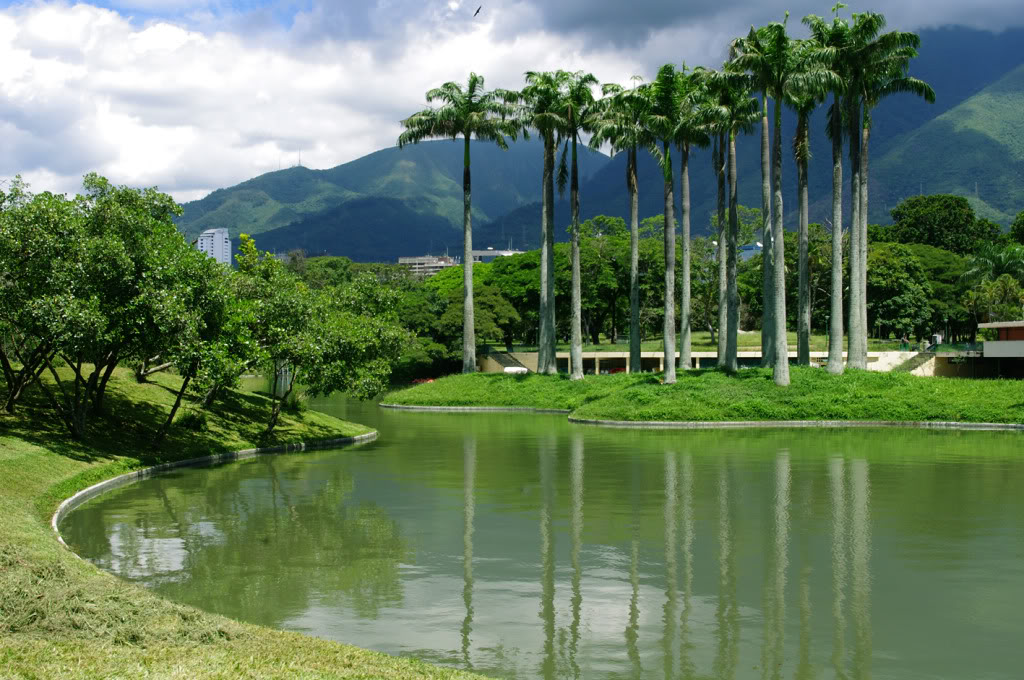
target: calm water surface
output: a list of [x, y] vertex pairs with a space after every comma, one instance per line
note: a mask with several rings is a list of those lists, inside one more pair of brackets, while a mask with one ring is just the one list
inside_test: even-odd
[[104, 495], [69, 515], [62, 531], [75, 551], [105, 569], [175, 600], [246, 621], [298, 631], [507, 678], [923, 678], [1021, 679], [1024, 670], [1024, 437], [1015, 433], [953, 433], [885, 431], [633, 432], [570, 426], [562, 416], [403, 413], [337, 399], [316, 407], [380, 429], [377, 442], [344, 450], [275, 456], [212, 468], [176, 472]]

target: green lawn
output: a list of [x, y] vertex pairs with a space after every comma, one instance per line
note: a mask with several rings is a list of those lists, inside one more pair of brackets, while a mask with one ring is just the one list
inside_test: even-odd
[[265, 396], [234, 391], [208, 414], [206, 432], [194, 432], [176, 426], [160, 451], [151, 448], [152, 433], [169, 411], [179, 379], [170, 375], [156, 374], [149, 384], [137, 385], [130, 372], [118, 370], [110, 384], [107, 407], [110, 415], [94, 421], [84, 442], [71, 442], [55, 418], [45, 409], [39, 394], [30, 393], [16, 415], [0, 414], [0, 678], [468, 678], [477, 676], [297, 634], [245, 624], [172, 603], [95, 568], [59, 545], [49, 526], [49, 518], [62, 499], [97, 481], [156, 463], [259, 446], [356, 435], [370, 430], [312, 411], [284, 414], [272, 439], [260, 437], [269, 409]]
[[410, 405], [465, 406], [524, 406], [570, 410], [574, 418], [633, 421], [734, 421], [785, 420], [912, 421], [944, 421], [1002, 423], [1024, 423], [1024, 382], [1012, 380], [973, 380], [954, 378], [924, 378], [908, 374], [849, 370], [843, 376], [834, 376], [821, 369], [791, 366], [792, 383], [787, 389], [775, 386], [770, 369], [746, 369], [733, 376], [714, 370], [680, 372], [676, 385], [661, 385], [659, 375], [647, 374], [588, 376], [576, 383], [563, 376], [484, 374], [456, 375], [389, 394], [386, 403]]

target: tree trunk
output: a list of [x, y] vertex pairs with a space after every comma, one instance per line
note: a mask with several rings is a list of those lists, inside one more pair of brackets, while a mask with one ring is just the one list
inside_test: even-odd
[[630, 195], [630, 331], [629, 368], [630, 372], [641, 372], [641, 345], [639, 315], [639, 257], [638, 253], [639, 243], [638, 231], [639, 227], [637, 168], [636, 170], [637, 150], [633, 148], [628, 151], [627, 174], [627, 183]]
[[798, 343], [798, 365], [810, 366], [810, 333], [811, 315], [809, 285], [809, 256], [808, 252], [809, 208], [808, 175], [809, 115], [803, 112], [798, 130], [798, 148], [797, 167], [798, 175], [799, 247], [798, 256], [799, 264], [798, 319], [797, 337]]
[[860, 308], [860, 318], [861, 328], [865, 330], [860, 337], [860, 344], [858, 351], [864, 362], [865, 368], [867, 364], [867, 335], [868, 329], [866, 288], [868, 241], [867, 233], [868, 215], [868, 193], [869, 189], [868, 172], [868, 150], [870, 130], [867, 111], [865, 111], [860, 156], [861, 165], [860, 174], [861, 199], [860, 206], [860, 255], [859, 262], [860, 270], [859, 274], [860, 292], [859, 296]]
[[106, 388], [113, 371], [116, 367], [118, 363], [118, 357], [116, 353], [112, 353], [108, 358], [108, 363], [103, 372], [102, 377], [99, 382], [93, 400], [93, 413], [98, 414], [102, 413], [103, 403], [106, 391]]
[[297, 371], [289, 371], [289, 376], [288, 387], [285, 393], [278, 400], [276, 397], [276, 376], [275, 379], [275, 393], [273, 402], [271, 418], [263, 435], [269, 436], [277, 424], [282, 407], [292, 392], [294, 385]]
[[718, 202], [717, 206], [718, 226], [717, 238], [718, 242], [716, 253], [718, 268], [718, 334], [716, 363], [718, 367], [725, 368], [727, 357], [728, 310], [727, 229], [725, 187], [726, 179], [725, 156], [726, 152], [725, 147], [726, 143], [724, 133], [720, 133], [716, 139], [715, 158], [715, 169], [717, 177]]
[[761, 365], [765, 367], [772, 366], [774, 361], [774, 307], [770, 302], [773, 298], [774, 278], [773, 269], [774, 255], [772, 225], [770, 170], [769, 123], [766, 93], [762, 93], [763, 102], [761, 128], [762, 225], [762, 315], [761, 348], [762, 352]]
[[544, 157], [542, 185], [541, 241], [540, 276], [540, 303], [538, 365], [538, 373], [551, 374], [558, 372], [555, 353], [556, 339], [555, 332], [553, 235], [554, 156], [555, 152], [553, 136], [547, 132], [544, 136]]
[[738, 223], [736, 148], [736, 138], [735, 131], [731, 131], [729, 137], [728, 161], [729, 197], [729, 227], [726, 240], [727, 296], [727, 326], [725, 370], [734, 374], [738, 369], [738, 346], [739, 300], [737, 277], [737, 257]]
[[669, 142], [665, 142], [663, 146], [664, 150], [664, 229], [665, 285], [664, 316], [663, 330], [664, 372], [663, 380], [665, 384], [674, 384], [676, 380], [676, 331], [675, 308], [675, 278], [676, 260], [674, 196], [674, 186]]
[[692, 343], [691, 330], [692, 325], [691, 316], [691, 277], [690, 266], [691, 254], [690, 231], [690, 192], [688, 172], [689, 144], [680, 145], [681, 163], [681, 232], [682, 245], [681, 249], [680, 318], [679, 354], [678, 366], [682, 371], [691, 369], [692, 354], [691, 347]]
[[866, 335], [866, 330], [861, 321], [860, 307], [862, 287], [860, 281], [861, 266], [860, 193], [861, 176], [860, 171], [860, 143], [861, 135], [860, 128], [859, 103], [851, 105], [849, 113], [849, 125], [850, 133], [849, 151], [851, 166], [851, 202], [852, 212], [851, 216], [849, 265], [850, 279], [850, 292], [848, 322], [847, 367], [862, 369], [866, 369], [866, 356], [862, 356], [860, 338]]
[[782, 183], [782, 101], [776, 98], [774, 118], [775, 123], [772, 165], [773, 203], [773, 242], [774, 264], [773, 268], [774, 282], [773, 290], [774, 300], [774, 356], [773, 377], [776, 385], [787, 387], [790, 383], [786, 320], [784, 237]]
[[832, 191], [832, 248], [831, 297], [829, 339], [829, 351], [827, 369], [830, 374], [839, 375], [843, 373], [844, 367], [842, 354], [843, 338], [843, 308], [842, 217], [842, 142], [838, 95], [834, 95], [834, 108], [837, 113], [832, 133], [833, 184]]
[[470, 148], [470, 136], [467, 132], [464, 136], [464, 247], [463, 263], [464, 275], [463, 336], [463, 373], [472, 373], [476, 371], [476, 345], [474, 315], [472, 238]]
[[576, 139], [574, 135], [572, 142], [572, 160], [570, 184], [571, 222], [571, 275], [572, 279], [570, 333], [570, 380], [579, 380], [583, 378], [582, 357], [581, 297], [581, 284], [579, 230], [579, 195]]
[[155, 442], [158, 446], [163, 440], [167, 434], [172, 424], [188, 385], [195, 373], [197, 367], [193, 365], [183, 380], [182, 386], [177, 393], [176, 398], [168, 417], [158, 432], [155, 439]]

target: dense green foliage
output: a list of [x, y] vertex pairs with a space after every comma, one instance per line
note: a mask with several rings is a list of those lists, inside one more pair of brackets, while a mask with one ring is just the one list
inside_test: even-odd
[[850, 371], [844, 376], [833, 376], [820, 369], [792, 366], [793, 382], [789, 388], [774, 386], [770, 369], [743, 370], [733, 377], [717, 370], [689, 372], [674, 385], [662, 385], [656, 375], [589, 376], [577, 383], [561, 377], [532, 375], [523, 377], [500, 375], [454, 376], [389, 394], [384, 402], [407, 405], [458, 406], [512, 406], [570, 410], [573, 418], [636, 421], [744, 421], [755, 420], [926, 421], [1024, 423], [1024, 410], [1017, 381], [1003, 380], [982, 381], [940, 378], [923, 378], [904, 373], [880, 373], [868, 371]]
[[901, 243], [920, 243], [935, 246], [962, 255], [975, 252], [979, 244], [996, 240], [1000, 233], [1000, 227], [986, 220], [977, 218], [968, 200], [962, 196], [944, 195], [911, 196], [891, 210], [894, 223], [889, 233], [892, 239]]
[[[12, 412], [29, 384], [35, 383], [73, 439], [84, 437], [90, 420], [103, 413], [108, 380], [118, 365], [135, 365], [140, 382], [155, 371], [175, 368], [183, 379], [168, 419], [155, 435], [157, 440], [165, 437], [187, 389], [206, 406], [250, 369], [285, 378], [282, 389], [274, 392], [267, 434], [276, 426], [283, 402], [298, 382], [308, 394], [316, 395], [341, 390], [369, 398], [384, 389], [406, 335], [397, 322], [396, 295], [363, 275], [334, 287], [324, 267], [307, 268], [318, 284], [313, 291], [270, 254], [258, 252], [251, 240], [243, 237], [238, 271], [218, 264], [188, 244], [170, 220], [180, 210], [170, 197], [153, 189], [117, 188], [95, 174], [85, 177], [85, 193], [73, 199], [46, 193], [33, 196], [19, 180], [0, 196], [0, 302], [0, 357], [5, 383], [5, 410]], [[334, 269], [334, 281], [347, 277], [348, 267]]]

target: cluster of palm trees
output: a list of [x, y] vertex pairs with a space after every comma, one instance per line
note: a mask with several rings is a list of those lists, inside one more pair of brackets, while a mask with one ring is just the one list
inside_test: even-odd
[[691, 365], [689, 160], [692, 147], [710, 147], [718, 193], [719, 362], [726, 371], [736, 371], [739, 298], [736, 279], [738, 238], [736, 137], [753, 131], [760, 121], [764, 273], [763, 286], [762, 364], [772, 367], [776, 384], [790, 384], [786, 326], [782, 168], [782, 114], [786, 106], [799, 116], [793, 151], [798, 167], [799, 236], [798, 363], [809, 364], [810, 300], [807, 288], [809, 116], [831, 97], [827, 129], [833, 152], [832, 271], [828, 371], [843, 372], [842, 144], [847, 141], [851, 171], [850, 279], [847, 365], [865, 369], [867, 360], [866, 284], [868, 181], [868, 150], [872, 109], [890, 93], [910, 92], [934, 101], [932, 88], [906, 73], [920, 43], [917, 34], [895, 31], [883, 33], [885, 18], [874, 12], [854, 13], [850, 20], [840, 17], [841, 2], [830, 20], [813, 15], [803, 18], [811, 37], [797, 40], [787, 34], [786, 19], [757, 28], [731, 42], [728, 59], [720, 70], [663, 65], [649, 84], [634, 76], [632, 85], [605, 84], [595, 96], [599, 80], [584, 71], [526, 72], [523, 90], [485, 90], [483, 77], [472, 72], [465, 86], [451, 81], [426, 93], [427, 103], [440, 102], [403, 120], [399, 146], [433, 138], [464, 139], [464, 372], [474, 371], [476, 362], [472, 296], [470, 138], [493, 142], [502, 148], [520, 135], [538, 134], [543, 143], [540, 292], [539, 373], [556, 373], [554, 281], [554, 191], [570, 186], [572, 295], [570, 333], [570, 378], [582, 379], [577, 148], [589, 134], [588, 145], [627, 154], [626, 183], [630, 198], [631, 256], [630, 283], [630, 367], [640, 368], [637, 157], [641, 151], [651, 153], [661, 167], [664, 180], [665, 311], [664, 316], [665, 383], [676, 382], [676, 265], [673, 151], [680, 162], [681, 227], [679, 368], [686, 369]]

